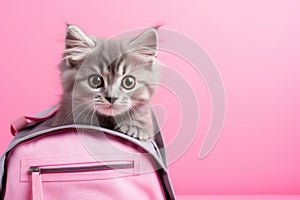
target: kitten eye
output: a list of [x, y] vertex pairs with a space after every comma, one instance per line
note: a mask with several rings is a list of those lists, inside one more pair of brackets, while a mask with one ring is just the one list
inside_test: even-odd
[[104, 82], [102, 77], [98, 75], [91, 75], [88, 80], [89, 84], [91, 87], [96, 89], [104, 86]]
[[132, 89], [132, 87], [133, 89], [136, 83], [136, 81], [134, 77], [130, 75], [127, 75], [129, 76], [125, 76], [122, 80], [122, 84], [121, 82], [123, 88], [124, 88], [128, 90]]

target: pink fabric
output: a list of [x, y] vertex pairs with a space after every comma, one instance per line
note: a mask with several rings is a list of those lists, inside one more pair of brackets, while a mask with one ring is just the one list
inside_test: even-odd
[[[111, 136], [108, 141], [101, 133], [97, 132], [90, 134], [85, 133], [79, 134], [76, 132], [70, 131], [68, 132], [52, 134], [20, 145], [10, 153], [8, 163], [6, 193], [4, 199], [7, 200], [65, 200], [67, 199], [78, 200], [135, 199], [165, 199], [163, 190], [156, 172], [148, 170], [154, 167], [153, 162], [149, 157], [143, 156], [139, 150]], [[39, 174], [38, 172], [31, 175], [28, 172], [30, 166], [38, 166], [44, 168], [50, 168], [76, 166], [81, 165], [88, 166], [97, 163], [106, 163], [112, 163], [121, 162], [130, 162], [135, 163], [131, 169], [97, 171], [93, 172], [67, 173]]]
[[32, 124], [35, 123], [43, 121], [48, 118], [55, 113], [56, 109], [53, 109], [52, 111], [44, 116], [40, 117], [36, 117], [22, 116], [17, 119], [16, 120], [12, 122], [10, 129], [13, 136], [14, 136], [21, 130], [27, 126]]
[[15, 136], [19, 130], [20, 131], [23, 128], [27, 126], [30, 122], [26, 119], [27, 118], [23, 116], [21, 117], [20, 117], [14, 121], [11, 125], [11, 131], [12, 135], [14, 135]]

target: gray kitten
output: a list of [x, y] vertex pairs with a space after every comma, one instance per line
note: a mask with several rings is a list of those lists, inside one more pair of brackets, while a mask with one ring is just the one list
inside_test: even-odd
[[60, 107], [55, 117], [53, 125], [55, 126], [75, 123], [80, 124], [99, 125], [103, 127], [119, 131], [128, 135], [142, 140], [146, 140], [154, 137], [154, 130], [152, 122], [150, 100], [155, 90], [159, 76], [159, 68], [156, 60], [158, 35], [155, 28], [148, 29], [135, 38], [119, 39], [109, 39], [105, 40], [87, 35], [77, 27], [73, 25], [68, 25], [65, 43], [66, 48], [64, 54], [64, 58], [60, 65], [63, 93], [60, 103]]

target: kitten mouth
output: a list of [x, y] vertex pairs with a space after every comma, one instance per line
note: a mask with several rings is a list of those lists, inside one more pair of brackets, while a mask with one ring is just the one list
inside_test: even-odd
[[103, 104], [95, 102], [95, 104], [94, 105], [98, 107], [100, 107], [106, 109], [116, 109], [124, 107], [124, 105], [112, 104]]
[[104, 106], [104, 108], [109, 109], [113, 109], [115, 107], [111, 104], [108, 104]]
[[109, 116], [113, 116], [121, 114], [124, 110], [124, 106], [120, 105], [112, 104], [94, 104], [96, 105], [96, 109], [99, 113]]
[[121, 107], [120, 105], [110, 104], [105, 104], [103, 107], [107, 109], [117, 109]]

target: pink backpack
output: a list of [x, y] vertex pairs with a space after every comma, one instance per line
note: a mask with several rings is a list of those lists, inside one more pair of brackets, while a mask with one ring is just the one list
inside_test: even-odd
[[134, 199], [142, 200], [151, 199], [176, 199], [173, 191], [166, 166], [165, 152], [162, 150], [163, 144], [162, 139], [160, 135], [153, 141], [142, 142], [133, 138], [120, 133], [99, 127], [87, 125], [82, 125], [76, 124], [50, 128], [51, 121], [55, 113], [52, 108], [34, 118], [24, 117], [17, 120], [11, 127], [12, 133], [16, 135], [5, 153], [0, 160], [0, 191], [1, 199], [10, 200], [81, 200]]

